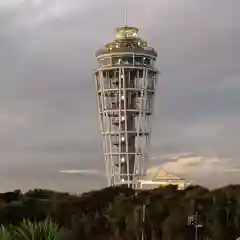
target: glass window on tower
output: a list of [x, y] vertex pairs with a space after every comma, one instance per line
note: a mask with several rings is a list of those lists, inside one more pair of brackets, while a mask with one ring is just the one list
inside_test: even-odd
[[121, 60], [122, 58], [122, 63], [126, 65], [133, 65], [133, 56], [131, 55], [127, 56], [122, 56], [122, 57]]
[[144, 57], [143, 60], [144, 65], [149, 65], [147, 66], [151, 65], [151, 58], [147, 57]]
[[113, 56], [112, 59], [112, 64], [115, 65], [133, 65], [133, 56], [131, 55], [124, 55], [120, 56]]
[[151, 57], [143, 56], [135, 56], [135, 65], [143, 65], [152, 66], [152, 59]]
[[143, 65], [143, 57], [141, 56], [135, 56], [135, 65]]
[[110, 66], [111, 64], [111, 58], [109, 57], [107, 57], [103, 59], [104, 61], [105, 66]]
[[118, 56], [113, 56], [112, 59], [112, 65], [120, 65], [121, 63], [121, 58]]
[[110, 66], [111, 64], [111, 58], [109, 57], [105, 57], [107, 58], [103, 58], [99, 59], [99, 67]]
[[104, 66], [104, 65], [103, 61], [104, 63], [103, 59], [99, 59], [98, 61], [99, 65], [100, 68]]

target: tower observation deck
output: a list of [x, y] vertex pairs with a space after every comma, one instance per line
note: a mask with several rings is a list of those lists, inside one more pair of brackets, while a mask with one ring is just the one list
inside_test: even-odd
[[109, 186], [113, 186], [122, 184], [126, 184], [130, 187], [136, 187], [139, 180], [146, 175], [146, 169], [149, 152], [150, 138], [151, 133], [150, 124], [150, 118], [153, 112], [153, 102], [158, 72], [155, 65], [157, 54], [154, 48], [148, 47], [147, 42], [138, 37], [138, 29], [134, 27], [127, 27], [121, 27], [116, 29], [116, 37], [114, 41], [110, 42], [96, 52], [96, 57], [98, 61], [98, 68], [95, 74], [95, 79], [98, 105], [106, 168], [106, 173]]

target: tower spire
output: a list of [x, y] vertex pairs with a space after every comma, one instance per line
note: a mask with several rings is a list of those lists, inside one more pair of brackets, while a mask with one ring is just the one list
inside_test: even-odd
[[127, 0], [125, 0], [125, 25], [127, 28], [128, 24], [128, 7]]

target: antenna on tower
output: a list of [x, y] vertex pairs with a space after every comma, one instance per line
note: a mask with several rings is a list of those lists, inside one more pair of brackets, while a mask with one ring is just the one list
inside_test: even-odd
[[127, 0], [125, 0], [125, 25], [127, 28], [128, 24], [128, 7]]

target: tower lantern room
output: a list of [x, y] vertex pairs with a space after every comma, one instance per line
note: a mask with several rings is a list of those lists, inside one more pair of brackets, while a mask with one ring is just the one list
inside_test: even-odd
[[142, 40], [138, 35], [138, 29], [134, 27], [121, 27], [116, 29], [116, 36], [114, 41], [108, 43], [96, 52], [96, 56], [98, 63], [98, 68], [95, 74], [95, 79], [98, 105], [106, 168], [106, 172], [109, 186], [124, 184], [132, 187], [136, 187], [139, 179], [145, 176], [147, 163], [149, 154], [149, 148], [151, 131], [150, 124], [150, 118], [153, 112], [153, 103], [158, 71], [155, 67], [157, 55], [156, 51], [152, 48], [148, 46], [146, 41]]

